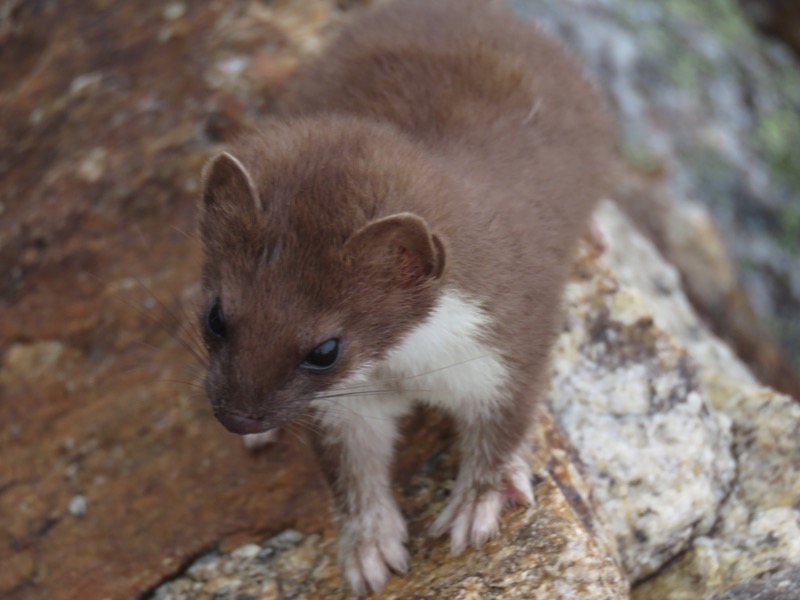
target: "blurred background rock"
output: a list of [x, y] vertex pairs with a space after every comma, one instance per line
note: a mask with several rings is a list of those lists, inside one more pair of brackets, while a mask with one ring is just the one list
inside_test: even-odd
[[[565, 41], [585, 61], [595, 79], [606, 89], [622, 128], [621, 151], [631, 169], [617, 198], [683, 274], [688, 293], [718, 334], [728, 339], [766, 382], [800, 397], [800, 152], [800, 71], [789, 47], [784, 44], [800, 31], [796, 2], [742, 2], [751, 8], [744, 12], [735, 1], [566, 0], [562, 2], [522, 0], [515, 4]], [[763, 39], [748, 19], [749, 14], [780, 38]]]

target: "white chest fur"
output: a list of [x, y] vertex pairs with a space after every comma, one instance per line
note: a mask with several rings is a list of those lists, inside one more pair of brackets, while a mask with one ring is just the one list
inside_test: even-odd
[[442, 296], [438, 304], [428, 319], [414, 330], [381, 362], [365, 369], [341, 388], [357, 392], [350, 398], [340, 398], [339, 407], [345, 406], [360, 414], [398, 414], [406, 411], [415, 400], [452, 412], [457, 411], [461, 417], [470, 420], [491, 411], [494, 404], [503, 399], [508, 372], [497, 351], [485, 342], [485, 332], [491, 320], [478, 304], [467, 300], [455, 291], [447, 291]]

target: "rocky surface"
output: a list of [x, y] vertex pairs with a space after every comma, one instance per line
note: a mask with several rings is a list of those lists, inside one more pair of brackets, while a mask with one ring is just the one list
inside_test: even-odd
[[795, 568], [787, 571], [780, 571], [757, 578], [750, 582], [738, 585], [721, 594], [715, 596], [713, 600], [794, 600], [800, 596], [800, 570]]
[[793, 0], [739, 0], [739, 4], [755, 23], [766, 33], [780, 40], [789, 46], [800, 59], [800, 5]]
[[[712, 525], [706, 532], [696, 531], [683, 550], [667, 562], [660, 564], [656, 575], [647, 578], [634, 587], [633, 598], [711, 598], [738, 584], [750, 581], [780, 570], [784, 575], [783, 584], [794, 585], [792, 571], [800, 562], [800, 506], [797, 501], [800, 496], [800, 405], [791, 398], [760, 386], [726, 346], [708, 332], [691, 309], [679, 286], [679, 279], [673, 268], [660, 263], [654, 248], [645, 239], [624, 234], [628, 225], [612, 211], [602, 220], [609, 244], [605, 257], [621, 285], [633, 287], [634, 295], [645, 304], [629, 303], [634, 309], [628, 321], [642, 309], [688, 353], [696, 370], [694, 382], [704, 402], [701, 412], [712, 416], [721, 427], [711, 447], [716, 454], [712, 463], [727, 476], [726, 465], [733, 465], [732, 477], [699, 492], [699, 499], [710, 493], [725, 494], [716, 509]], [[653, 503], [655, 511], [670, 513], [676, 502]], [[690, 443], [693, 439], [682, 432], [677, 440]], [[672, 460], [683, 455], [680, 450], [671, 449]], [[626, 531], [616, 527], [617, 536]], [[774, 589], [782, 587], [773, 579]], [[691, 424], [685, 430], [691, 434]], [[658, 544], [658, 536], [651, 543]]]
[[[336, 570], [325, 494], [308, 450], [289, 434], [267, 451], [252, 454], [213, 420], [197, 384], [192, 329], [199, 249], [192, 235], [198, 174], [205, 159], [233, 134], [268, 112], [281, 84], [357, 3], [309, 0], [207, 2], [196, 0], [144, 6], [98, 0], [78, 7], [46, 0], [0, 4], [0, 241], [0, 596], [4, 598], [261, 598], [346, 596]], [[584, 244], [568, 291], [566, 325], [555, 352], [550, 404], [531, 440], [538, 506], [506, 515], [502, 536], [480, 551], [450, 558], [446, 540], [428, 540], [424, 530], [446, 498], [455, 463], [447, 424], [408, 423], [409, 439], [396, 467], [397, 494], [411, 522], [412, 573], [392, 580], [385, 597], [626, 597], [647, 598], [746, 597], [745, 593], [788, 593], [797, 586], [799, 489], [798, 404], [758, 385], [745, 366], [697, 318], [681, 290], [680, 277], [610, 204], [596, 218], [606, 248]]]
[[[642, 177], [624, 194], [627, 208], [658, 241], [662, 251], [681, 269], [690, 295], [721, 334], [729, 337], [762, 378], [795, 395], [800, 395], [800, 223], [800, 157], [795, 150], [800, 144], [800, 69], [784, 47], [761, 40], [735, 0], [648, 0], [632, 2], [627, 0], [517, 0], [513, 3], [523, 12], [535, 18], [574, 50], [609, 96], [623, 130], [622, 153]], [[767, 340], [764, 332], [779, 340], [791, 363], [786, 363]], [[712, 212], [725, 246], [718, 249], [718, 234], [705, 213]], [[735, 258], [735, 274], [727, 263], [727, 252]], [[737, 279], [743, 283], [746, 294], [739, 293]]]
[[[731, 449], [730, 419], [723, 413], [709, 411], [697, 361], [679, 341], [665, 334], [665, 328], [689, 314], [674, 271], [657, 262], [657, 257], [609, 204], [597, 216], [598, 227], [608, 242], [605, 261], [591, 267], [600, 273], [573, 283], [568, 290], [567, 332], [561, 336], [554, 357], [551, 403], [556, 417], [589, 469], [592, 489], [608, 515], [628, 577], [636, 581], [655, 572], [685, 548], [696, 536], [709, 532], [717, 518], [718, 508], [729, 492], [736, 472]], [[696, 335], [707, 336], [707, 352], [722, 351], [695, 319]], [[620, 253], [628, 253], [624, 261], [603, 272]], [[648, 294], [656, 293], [660, 307], [649, 301]], [[628, 268], [636, 274], [625, 281]], [[606, 288], [597, 285], [604, 276]]]
[[[433, 540], [425, 534], [440, 510], [444, 508], [457, 464], [449, 441], [426, 449], [431, 455], [400, 490], [400, 505], [410, 521], [410, 573], [403, 577], [393, 577], [379, 598], [506, 598], [565, 599], [578, 597], [611, 599], [628, 597], [628, 582], [592, 506], [590, 491], [574, 463], [574, 451], [547, 415], [531, 438], [532, 460], [537, 467], [535, 491], [538, 502], [535, 508], [513, 510], [503, 521], [501, 536], [479, 550], [453, 557], [446, 539]], [[244, 545], [226, 554], [214, 551], [199, 558], [180, 577], [157, 588], [152, 595], [153, 600], [175, 600], [188, 597], [203, 599], [251, 597], [256, 598], [349, 598], [353, 596], [338, 572], [335, 541], [332, 537], [287, 530], [261, 543]], [[409, 431], [424, 426], [419, 420], [410, 424]], [[431, 418], [425, 418], [425, 427], [431, 427]]]

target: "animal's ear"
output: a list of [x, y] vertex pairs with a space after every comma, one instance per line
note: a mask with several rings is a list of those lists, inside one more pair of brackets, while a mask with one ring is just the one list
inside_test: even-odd
[[411, 287], [441, 277], [445, 266], [445, 249], [439, 237], [431, 232], [427, 224], [422, 218], [410, 213], [400, 213], [370, 222], [351, 236], [345, 244], [345, 256], [359, 267], [369, 265], [394, 282], [398, 283], [403, 287]]
[[216, 156], [209, 161], [204, 168], [202, 177], [203, 185], [203, 194], [202, 198], [203, 208], [207, 211], [216, 208], [238, 208], [248, 210], [253, 208], [260, 210], [260, 200], [252, 178], [242, 163], [232, 155], [226, 152]]

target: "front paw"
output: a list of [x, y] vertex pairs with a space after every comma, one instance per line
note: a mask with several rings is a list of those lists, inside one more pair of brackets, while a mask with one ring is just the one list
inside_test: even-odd
[[449, 528], [451, 535], [451, 550], [453, 554], [460, 554], [470, 545], [478, 547], [499, 532], [499, 519], [506, 504], [525, 505], [533, 504], [534, 498], [530, 480], [530, 471], [528, 466], [520, 461], [516, 461], [506, 471], [498, 487], [494, 487], [474, 481], [465, 481], [461, 476], [457, 482], [450, 501], [431, 527], [431, 533], [437, 537], [444, 534]]
[[369, 515], [357, 516], [348, 519], [339, 533], [339, 559], [345, 577], [357, 595], [362, 596], [371, 591], [376, 592], [383, 588], [392, 572], [405, 573], [408, 565], [408, 554], [404, 544], [407, 538], [405, 522], [396, 507], [390, 509], [378, 510]]

